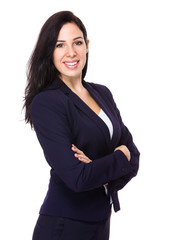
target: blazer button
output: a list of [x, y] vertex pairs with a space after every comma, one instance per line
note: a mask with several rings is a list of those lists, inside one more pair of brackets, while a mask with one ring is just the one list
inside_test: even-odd
[[126, 172], [125, 173], [127, 172], [127, 168], [122, 168], [122, 172]]

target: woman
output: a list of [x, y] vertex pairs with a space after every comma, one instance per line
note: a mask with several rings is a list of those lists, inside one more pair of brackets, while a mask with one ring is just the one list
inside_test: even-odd
[[121, 189], [137, 174], [139, 158], [139, 153], [133, 142], [132, 137], [130, 133], [123, 123], [111, 93], [105, 86], [84, 81], [84, 79], [87, 69], [89, 41], [87, 37], [87, 33], [82, 21], [69, 11], [63, 11], [55, 14], [48, 19], [42, 28], [34, 51], [31, 57], [28, 72], [28, 84], [25, 91], [25, 96], [26, 122], [29, 122], [36, 132], [39, 141], [43, 149], [46, 160], [51, 167], [51, 174], [48, 192], [41, 208], [39, 217], [33, 235], [33, 240], [51, 240], [55, 239], [68, 240], [105, 240], [109, 239], [109, 232], [111, 209], [112, 203], [116, 212], [120, 209], [118, 200], [117, 191]]

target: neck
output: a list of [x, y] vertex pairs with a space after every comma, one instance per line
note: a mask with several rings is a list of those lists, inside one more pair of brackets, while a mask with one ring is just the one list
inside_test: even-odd
[[82, 84], [82, 80], [80, 76], [79, 78], [65, 78], [61, 79], [72, 91], [77, 92], [82, 92], [82, 91], [84, 88]]

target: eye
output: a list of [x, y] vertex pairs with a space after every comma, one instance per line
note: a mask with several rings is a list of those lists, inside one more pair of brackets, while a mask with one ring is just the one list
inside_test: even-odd
[[83, 42], [82, 41], [78, 41], [74, 43], [76, 44], [75, 45], [79, 46], [83, 44]]
[[61, 43], [60, 43], [56, 45], [57, 48], [61, 48], [65, 45]]

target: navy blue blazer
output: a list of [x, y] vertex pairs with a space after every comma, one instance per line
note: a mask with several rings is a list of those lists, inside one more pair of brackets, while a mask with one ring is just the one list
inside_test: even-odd
[[[83, 81], [84, 86], [99, 105], [103, 109], [110, 119], [113, 125], [113, 135], [111, 140], [109, 131], [107, 126], [101, 118], [94, 112], [72, 91], [59, 79], [49, 87], [49, 88], [35, 96], [32, 102], [31, 109], [31, 116], [36, 134], [44, 152], [45, 157], [51, 168], [51, 174], [48, 191], [45, 199], [40, 210], [40, 214], [52, 215], [87, 221], [99, 221], [108, 217], [111, 213], [110, 194], [112, 198], [115, 212], [120, 209], [118, 200], [117, 191], [124, 187], [130, 179], [136, 175], [139, 167], [139, 152], [133, 142], [132, 136], [127, 128], [123, 123], [119, 112], [113, 99], [111, 92], [105, 86]], [[81, 162], [74, 156], [74, 152], [70, 149], [73, 143], [88, 156], [93, 161], [88, 164]], [[114, 148], [123, 144], [129, 148], [131, 155], [131, 161], [129, 162], [123, 152], [119, 150], [114, 152]], [[108, 188], [108, 194], [106, 194], [103, 184], [109, 183]]]

